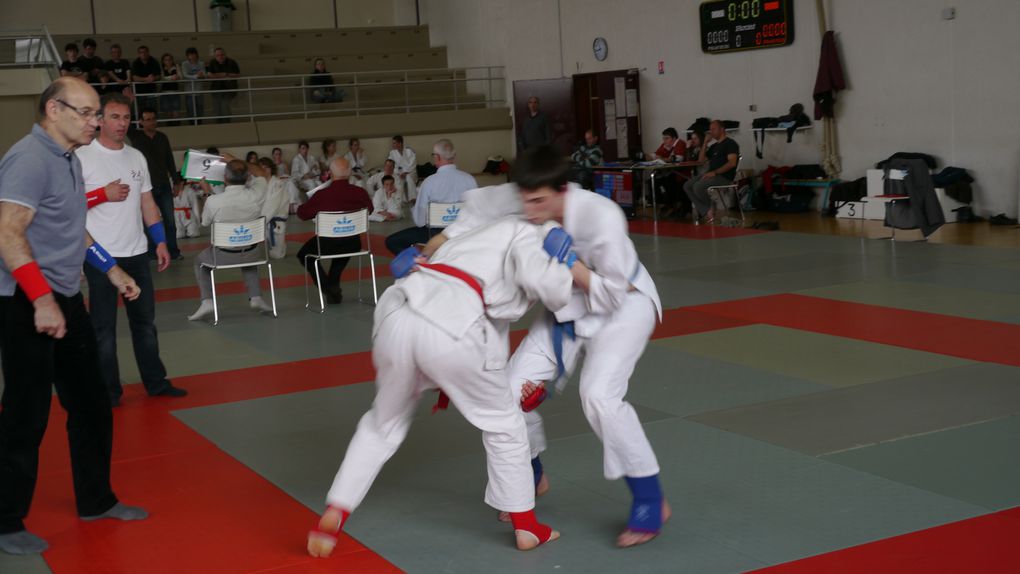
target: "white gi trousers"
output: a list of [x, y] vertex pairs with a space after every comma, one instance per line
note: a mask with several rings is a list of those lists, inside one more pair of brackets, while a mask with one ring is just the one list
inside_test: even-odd
[[417, 195], [417, 174], [412, 171], [398, 176], [396, 178], [403, 187], [405, 195], [405, 201], [410, 202], [416, 199]]
[[[609, 317], [596, 334], [589, 338], [578, 337], [573, 340], [563, 337], [563, 360], [568, 377], [583, 353], [585, 357], [581, 373], [579, 390], [583, 411], [592, 429], [602, 442], [604, 450], [604, 476], [611, 481], [623, 477], [645, 477], [659, 474], [659, 464], [632, 405], [624, 400], [632, 373], [648, 342], [657, 322], [657, 311], [651, 299], [638, 291], [631, 291], [620, 308]], [[537, 319], [511, 359], [507, 368], [512, 391], [519, 401], [521, 385], [528, 380], [534, 382], [547, 381], [547, 392], [553, 392], [552, 383], [557, 371], [551, 340], [552, 315], [546, 312]], [[548, 448], [543, 423], [537, 409], [525, 414], [532, 457], [537, 456]]]
[[[517, 399], [513, 396], [507, 383], [505, 370], [483, 370], [486, 359], [485, 332], [481, 322], [477, 323], [458, 341], [404, 304], [381, 320], [373, 346], [373, 360], [377, 373], [377, 393], [371, 408], [361, 419], [327, 497], [327, 503], [353, 512], [361, 503], [385, 462], [393, 455], [405, 438], [422, 391], [442, 383], [442, 389], [463, 416], [481, 431], [487, 457], [488, 483], [483, 501], [500, 511], [523, 512], [534, 508], [534, 487], [525, 422]], [[395, 295], [392, 288], [383, 297]]]

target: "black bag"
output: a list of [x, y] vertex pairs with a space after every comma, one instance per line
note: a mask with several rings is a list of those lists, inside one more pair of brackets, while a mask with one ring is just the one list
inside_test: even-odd
[[919, 159], [924, 161], [929, 169], [936, 169], [937, 163], [934, 157], [928, 154], [911, 152], [896, 152], [888, 158], [879, 162], [875, 166], [876, 169], [885, 169], [889, 161], [896, 159]]
[[723, 127], [727, 130], [733, 130], [738, 129], [740, 125], [740, 121], [730, 120], [722, 120]]
[[755, 145], [756, 157], [762, 160], [765, 143], [765, 130], [779, 127], [779, 118], [771, 117], [760, 117], [752, 120], [752, 128]]
[[708, 117], [699, 117], [688, 127], [688, 131], [692, 132], [697, 131], [703, 132], [707, 132], [711, 123]]
[[816, 164], [803, 164], [799, 165], [796, 165], [787, 172], [784, 177], [787, 179], [806, 179], [810, 180], [817, 179], [826, 179], [827, 175], [820, 165]]
[[779, 118], [771, 117], [760, 117], [752, 120], [752, 129], [763, 129], [774, 128], [778, 127], [779, 123]]
[[418, 181], [422, 181], [426, 178], [436, 173], [437, 169], [431, 162], [423, 164], [416, 166], [416, 172], [418, 179]]

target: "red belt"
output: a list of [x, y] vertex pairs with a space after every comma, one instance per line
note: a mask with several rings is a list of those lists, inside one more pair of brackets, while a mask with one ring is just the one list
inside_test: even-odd
[[[419, 263], [418, 266], [451, 276], [461, 280], [475, 291], [481, 300], [484, 307], [485, 303], [482, 287], [476, 279], [463, 271], [454, 267], [443, 264], [439, 264]], [[437, 390], [439, 394], [436, 405], [432, 409], [433, 414], [440, 410], [446, 410], [449, 405], [449, 398], [441, 389]]]
[[183, 211], [184, 213], [185, 219], [191, 219], [191, 208], [189, 207], [175, 207], [174, 210], [177, 211]]

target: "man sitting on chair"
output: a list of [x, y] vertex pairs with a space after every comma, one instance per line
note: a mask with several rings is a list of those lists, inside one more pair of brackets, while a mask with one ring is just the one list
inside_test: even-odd
[[[226, 165], [224, 173], [225, 189], [222, 193], [209, 196], [202, 211], [201, 224], [207, 227], [216, 222], [247, 222], [261, 217], [261, 207], [254, 192], [245, 185], [249, 177], [249, 165], [239, 159], [231, 159]], [[211, 270], [202, 264], [231, 265], [262, 260], [265, 252], [257, 245], [235, 249], [216, 248], [211, 246], [202, 251], [196, 258], [194, 268], [201, 295], [201, 305], [188, 319], [193, 321], [201, 319], [213, 313]], [[241, 270], [250, 301], [251, 308], [263, 312], [272, 312], [272, 307], [262, 299], [257, 267], [246, 267]]]
[[425, 179], [418, 193], [418, 200], [411, 211], [416, 226], [399, 231], [386, 238], [386, 246], [395, 255], [414, 244], [427, 242], [430, 238], [428, 223], [429, 202], [448, 203], [460, 202], [465, 191], [477, 188], [477, 183], [473, 176], [458, 169], [455, 164], [456, 154], [452, 141], [440, 138], [433, 146], [432, 158], [438, 169], [436, 173]]
[[699, 161], [708, 161], [708, 171], [699, 178], [692, 178], [685, 183], [684, 188], [699, 216], [709, 221], [714, 220], [714, 208], [712, 199], [708, 192], [709, 187], [731, 185], [735, 179], [737, 166], [739, 159], [739, 146], [736, 141], [728, 137], [725, 128], [720, 120], [713, 120], [710, 125], [709, 135], [714, 142], [711, 146], [702, 145], [702, 149]]
[[[358, 211], [365, 208], [372, 214], [374, 204], [365, 189], [348, 183], [351, 173], [350, 163], [345, 159], [336, 157], [329, 166], [333, 182], [327, 187], [317, 192], [305, 203], [298, 208], [297, 215], [303, 220], [311, 220], [320, 212]], [[330, 303], [339, 304], [342, 300], [340, 277], [350, 258], [339, 258], [332, 261], [328, 275], [324, 271], [318, 261], [306, 258], [310, 253], [324, 256], [353, 253], [361, 250], [361, 235], [345, 237], [331, 238], [324, 237], [318, 238], [313, 236], [298, 251], [297, 258], [315, 281], [316, 271], [315, 266], [319, 266], [318, 275], [322, 280], [320, 287]], [[317, 251], [321, 245], [321, 252]]]

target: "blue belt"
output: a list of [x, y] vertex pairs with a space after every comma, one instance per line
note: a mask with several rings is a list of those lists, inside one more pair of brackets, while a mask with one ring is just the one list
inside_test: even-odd
[[563, 342], [564, 336], [569, 337], [571, 341], [576, 339], [573, 321], [561, 322], [557, 321], [552, 315], [552, 344], [557, 366], [557, 371], [555, 380], [559, 380], [565, 373], [565, 364], [563, 358]]

